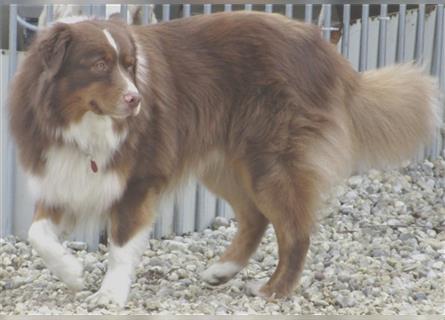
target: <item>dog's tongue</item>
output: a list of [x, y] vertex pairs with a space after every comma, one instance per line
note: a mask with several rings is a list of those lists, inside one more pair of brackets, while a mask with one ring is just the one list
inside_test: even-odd
[[95, 173], [99, 170], [98, 169], [96, 162], [93, 160], [90, 161], [92, 171]]

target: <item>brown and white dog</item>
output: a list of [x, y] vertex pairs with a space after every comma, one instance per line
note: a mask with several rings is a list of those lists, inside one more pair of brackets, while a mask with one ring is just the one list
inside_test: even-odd
[[89, 299], [97, 303], [113, 302], [123, 306], [126, 302], [135, 268], [140, 260], [160, 196], [171, 190], [189, 175], [196, 175], [209, 189], [229, 202], [236, 213], [239, 229], [231, 245], [218, 262], [203, 273], [203, 279], [212, 284], [220, 284], [234, 277], [246, 264], [258, 245], [269, 221], [275, 229], [279, 248], [279, 263], [270, 280], [262, 286], [250, 285], [251, 293], [267, 297], [282, 297], [291, 293], [302, 270], [321, 193], [338, 180], [358, 170], [395, 164], [409, 157], [429, 141], [437, 123], [437, 93], [434, 80], [411, 65], [396, 66], [358, 74], [332, 45], [322, 39], [317, 27], [289, 20], [279, 15], [243, 12], [198, 16], [150, 26], [128, 26], [118, 21], [84, 21], [72, 24], [58, 23], [39, 34], [20, 67], [13, 83], [10, 104], [12, 133], [17, 143], [21, 162], [29, 177], [31, 188], [37, 199], [34, 219], [29, 232], [29, 240], [51, 271], [73, 289], [83, 288], [82, 265], [59, 242], [58, 237], [78, 226], [108, 226], [110, 241], [108, 268], [100, 290]]

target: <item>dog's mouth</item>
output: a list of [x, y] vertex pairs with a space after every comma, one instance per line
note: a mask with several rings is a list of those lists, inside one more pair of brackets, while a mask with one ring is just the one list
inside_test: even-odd
[[111, 117], [118, 119], [124, 119], [129, 117], [133, 117], [138, 115], [140, 111], [141, 107], [141, 103], [139, 103], [136, 107], [131, 109], [129, 108], [117, 108], [116, 113], [115, 111], [112, 115], [111, 113]]
[[129, 108], [124, 106], [120, 106], [116, 108], [113, 112], [108, 112], [101, 108], [99, 104], [96, 100], [91, 100], [89, 104], [91, 108], [91, 111], [98, 115], [107, 115], [113, 118], [121, 120], [125, 119], [129, 117], [136, 116], [138, 115], [141, 109], [141, 103], [140, 103], [134, 108]]
[[95, 100], [91, 100], [89, 103], [90, 106], [92, 111], [97, 114], [99, 115], [103, 115], [104, 113], [102, 109], [101, 109], [99, 105]]

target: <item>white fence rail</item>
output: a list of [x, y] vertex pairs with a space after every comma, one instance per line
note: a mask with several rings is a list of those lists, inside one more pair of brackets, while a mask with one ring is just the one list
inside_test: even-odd
[[[423, 63], [431, 73], [439, 78], [442, 91], [445, 91], [444, 52], [444, 5], [436, 5], [427, 15], [425, 5], [421, 4], [415, 8], [408, 10], [406, 5], [400, 4], [398, 12], [388, 15], [388, 5], [380, 4], [380, 14], [374, 18], [369, 16], [370, 5], [362, 5], [362, 17], [351, 25], [351, 4], [342, 5], [343, 13], [341, 19], [343, 24], [342, 35], [337, 45], [338, 49], [352, 64], [359, 71], [379, 67], [397, 62], [415, 60]], [[33, 204], [27, 190], [23, 174], [20, 168], [16, 166], [14, 147], [8, 131], [6, 100], [8, 89], [8, 84], [14, 73], [17, 61], [22, 56], [16, 50], [17, 23], [25, 24], [24, 20], [17, 15], [17, 5], [10, 5], [9, 42], [9, 50], [2, 50], [0, 58], [0, 75], [1, 79], [0, 92], [1, 175], [0, 210], [0, 237], [10, 234], [25, 235], [32, 218]], [[189, 181], [179, 193], [164, 200], [159, 210], [159, 216], [154, 228], [154, 236], [159, 237], [174, 233], [180, 234], [205, 228], [217, 216], [232, 217], [233, 214], [229, 205], [209, 192], [195, 181]], [[333, 32], [339, 29], [332, 26], [332, 5], [324, 4], [318, 19], [324, 37], [329, 40]], [[436, 132], [436, 142], [432, 148], [420, 154], [417, 158], [436, 157], [443, 153], [444, 144], [441, 132]], [[108, 14], [109, 8], [102, 5], [86, 6], [85, 12], [101, 16]], [[307, 23], [314, 20], [315, 5], [308, 4], [301, 8], [305, 11], [301, 15]], [[165, 4], [162, 7], [162, 20], [171, 20], [171, 5]], [[283, 13], [290, 18], [295, 16], [294, 4], [285, 4]], [[151, 8], [144, 6], [142, 22], [148, 23], [151, 19]], [[191, 5], [183, 4], [182, 9], [182, 16], [192, 15]], [[53, 6], [46, 6], [47, 21], [51, 21], [54, 15]], [[202, 13], [211, 14], [213, 9], [211, 4], [202, 5]], [[128, 16], [127, 5], [121, 5], [117, 10], [124, 16]], [[263, 5], [263, 11], [273, 12], [277, 5]], [[253, 5], [245, 4], [243, 10], [254, 10]], [[232, 11], [232, 5], [226, 4], [223, 11]], [[98, 239], [84, 239], [94, 246]]]

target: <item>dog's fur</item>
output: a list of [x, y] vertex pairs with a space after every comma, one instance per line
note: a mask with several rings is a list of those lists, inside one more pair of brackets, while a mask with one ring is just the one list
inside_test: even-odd
[[[51, 270], [74, 289], [82, 288], [82, 266], [59, 243], [57, 237], [77, 225], [89, 225], [92, 219], [108, 222], [110, 239], [109, 267], [101, 288], [91, 299], [99, 303], [113, 301], [122, 305], [126, 301], [135, 267], [139, 261], [159, 198], [191, 174], [195, 175], [211, 190], [228, 201], [234, 209], [240, 229], [220, 261], [203, 273], [203, 278], [214, 285], [227, 281], [245, 266], [258, 244], [268, 223], [273, 223], [279, 245], [279, 263], [270, 280], [263, 287], [253, 287], [252, 293], [267, 297], [283, 297], [291, 292], [303, 267], [321, 193], [334, 183], [356, 171], [396, 164], [412, 155], [430, 140], [437, 123], [436, 108], [437, 93], [434, 80], [411, 65], [392, 66], [381, 70], [357, 73], [332, 45], [322, 39], [318, 27], [295, 22], [278, 15], [242, 12], [193, 17], [151, 26], [128, 26], [116, 21], [85, 21], [73, 24], [56, 24], [39, 34], [13, 81], [10, 103], [12, 132], [17, 143], [21, 162], [30, 178], [32, 188], [37, 198], [35, 216], [28, 238]], [[142, 96], [140, 111], [128, 112], [122, 105], [122, 97], [133, 84]], [[94, 173], [92, 160], [98, 167]]]

